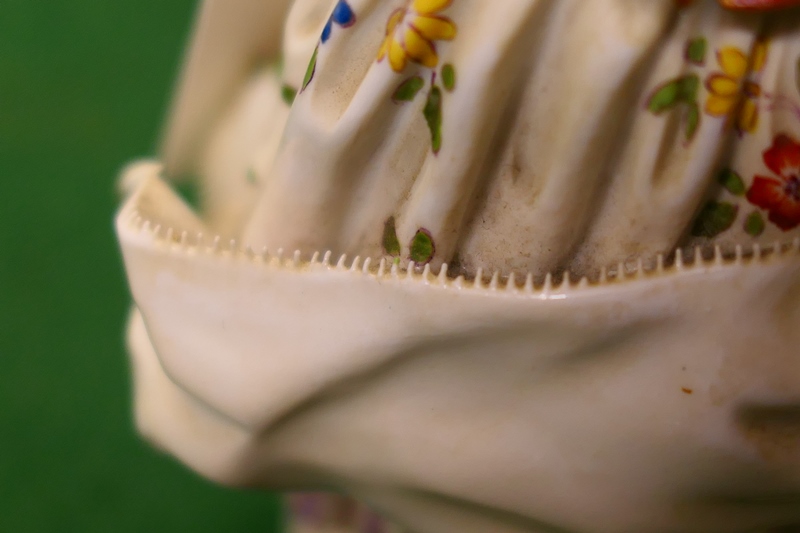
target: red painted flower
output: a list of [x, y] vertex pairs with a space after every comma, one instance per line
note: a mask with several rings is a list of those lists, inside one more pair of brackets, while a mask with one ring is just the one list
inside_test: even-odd
[[763, 155], [766, 166], [779, 177], [756, 176], [752, 185], [747, 194], [747, 199], [755, 205], [769, 211], [769, 220], [786, 232], [800, 225], [800, 144], [786, 134], [780, 134], [775, 138], [772, 146]]

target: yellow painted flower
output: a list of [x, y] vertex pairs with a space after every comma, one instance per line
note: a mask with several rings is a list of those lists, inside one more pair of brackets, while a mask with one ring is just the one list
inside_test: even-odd
[[378, 55], [378, 62], [388, 57], [392, 69], [397, 72], [403, 72], [409, 59], [430, 68], [436, 68], [439, 60], [435, 44], [436, 40], [451, 40], [455, 38], [457, 31], [456, 25], [448, 18], [438, 14], [451, 4], [453, 0], [413, 0], [410, 7], [397, 9], [390, 16], [386, 29], [386, 37]]
[[756, 74], [762, 71], [767, 57], [767, 43], [759, 41], [754, 47], [752, 57], [748, 58], [746, 54], [740, 49], [735, 47], [724, 47], [717, 52], [717, 59], [722, 71], [713, 73], [706, 78], [706, 87], [710, 93], [706, 102], [705, 111], [712, 116], [723, 117], [730, 117], [740, 131], [753, 133], [756, 129], [759, 117], [758, 100], [761, 95], [761, 86], [750, 78], [750, 74]]

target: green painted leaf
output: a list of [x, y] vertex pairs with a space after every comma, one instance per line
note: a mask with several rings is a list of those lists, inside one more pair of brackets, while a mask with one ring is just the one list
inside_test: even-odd
[[680, 89], [680, 85], [679, 80], [675, 80], [668, 82], [657, 89], [650, 98], [647, 106], [650, 111], [657, 114], [674, 106], [679, 101]]
[[441, 127], [442, 125], [442, 92], [437, 86], [433, 86], [430, 92], [423, 112], [431, 132], [432, 142], [432, 148], [434, 153], [438, 153], [441, 147], [442, 141]]
[[747, 218], [744, 225], [745, 232], [754, 237], [758, 237], [764, 232], [765, 228], [765, 222], [760, 212], [754, 210]]
[[257, 174], [254, 169], [250, 168], [247, 172], [247, 179], [248, 183], [253, 184], [257, 184], [258, 180], [258, 178]]
[[707, 47], [707, 42], [705, 38], [701, 37], [689, 41], [687, 45], [686, 52], [687, 60], [693, 63], [701, 65], [704, 65]]
[[314, 51], [311, 59], [307, 68], [302, 87], [301, 92], [305, 90], [312, 80], [315, 74], [319, 47], [316, 47]]
[[284, 84], [281, 89], [281, 96], [283, 100], [287, 105], [291, 106], [296, 98], [297, 93], [297, 89], [294, 88], [288, 85]]
[[442, 78], [443, 84], [446, 90], [451, 91], [455, 90], [456, 82], [456, 75], [455, 70], [452, 64], [445, 64], [442, 69]]
[[699, 106], [696, 102], [691, 102], [688, 108], [686, 118], [686, 139], [691, 140], [694, 136], [699, 126], [701, 116]]
[[385, 253], [394, 256], [399, 256], [401, 252], [401, 247], [396, 232], [396, 223], [394, 217], [390, 217], [385, 223], [382, 242]]
[[422, 77], [416, 76], [403, 81], [397, 88], [393, 94], [392, 99], [396, 102], [405, 102], [412, 101], [423, 87], [425, 83]]
[[420, 229], [413, 238], [410, 247], [410, 259], [418, 265], [425, 265], [431, 261], [435, 253], [435, 245], [431, 235], [426, 229]]
[[701, 116], [700, 108], [696, 98], [701, 82], [699, 76], [692, 74], [669, 81], [660, 87], [652, 94], [647, 104], [648, 110], [656, 114], [675, 107], [679, 103], [687, 104], [686, 115], [686, 140], [692, 140], [700, 124]]
[[725, 189], [735, 196], [744, 196], [746, 193], [746, 187], [740, 175], [736, 172], [730, 169], [725, 169], [720, 174], [718, 179]]
[[678, 84], [678, 98], [684, 102], [695, 103], [697, 100], [697, 95], [701, 82], [699, 76], [692, 74], [683, 77], [677, 80]]
[[700, 213], [692, 229], [692, 236], [712, 238], [717, 236], [730, 228], [736, 220], [738, 213], [738, 206], [730, 203], [712, 201], [707, 203]]

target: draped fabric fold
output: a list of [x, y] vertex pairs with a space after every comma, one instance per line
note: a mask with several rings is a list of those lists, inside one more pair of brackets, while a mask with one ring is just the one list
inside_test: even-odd
[[[800, 226], [800, 199], [789, 183], [773, 203], [753, 202], [746, 193], [766, 171], [763, 155], [781, 134], [800, 147], [800, 88], [797, 83], [800, 10], [733, 11], [707, 0], [684, 6], [671, 0], [644, 2], [629, 0], [532, 0], [488, 4], [479, 0], [432, 1], [299, 0], [293, 5], [284, 34], [283, 71], [271, 70], [255, 77], [206, 152], [206, 176], [210, 209], [229, 213], [217, 228], [253, 246], [335, 252], [451, 266], [452, 274], [474, 275], [477, 270], [532, 273], [540, 280], [549, 272], [596, 276], [600, 268], [668, 255], [680, 246], [720, 244], [729, 253], [739, 244], [790, 242]], [[261, 116], [260, 130], [244, 127]], [[391, 238], [399, 247], [386, 247], [387, 227]], [[283, 104], [279, 95], [288, 90], [292, 96]]]
[[[734, 533], [797, 524], [800, 306], [800, 1], [789, 0], [206, 0], [167, 134], [163, 162], [132, 165], [121, 182], [128, 197], [116, 224], [135, 304], [129, 328], [138, 428], [147, 438], [205, 476], [224, 484], [280, 490], [337, 490], [362, 499], [403, 526], [388, 526], [362, 505], [340, 496], [296, 496], [297, 531], [484, 533], [665, 531]], [[161, 178], [197, 172], [202, 208], [193, 213]], [[685, 265], [680, 250], [693, 246], [701, 252]], [[590, 277], [572, 284], [564, 272]], [[478, 274], [499, 271], [488, 285]]]

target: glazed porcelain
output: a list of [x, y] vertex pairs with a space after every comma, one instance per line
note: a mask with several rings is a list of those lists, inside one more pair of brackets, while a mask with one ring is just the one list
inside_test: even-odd
[[[165, 140], [164, 160], [132, 164], [121, 178], [126, 200], [116, 222], [134, 302], [128, 341], [134, 364], [137, 426], [148, 439], [202, 474], [222, 484], [280, 490], [337, 490], [357, 498], [396, 523], [390, 527], [347, 500], [296, 499], [295, 511], [323, 518], [320, 531], [382, 530], [434, 533], [508, 532], [757, 533], [800, 522], [800, 10], [760, 1], [756, 9], [730, 10], [740, 2], [604, 0], [482, 2], [477, 0], [299, 0], [295, 2], [206, 1]], [[169, 180], [191, 172], [200, 175], [203, 211], [197, 214], [172, 191]], [[314, 519], [297, 523], [297, 532], [313, 529]]]

